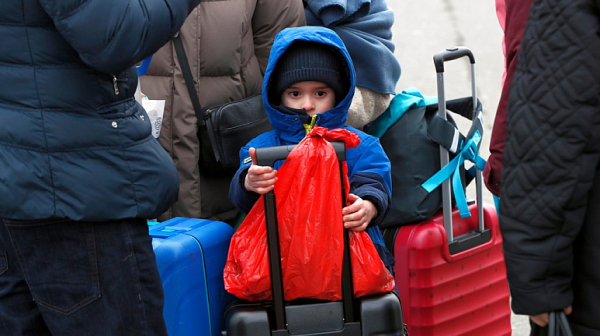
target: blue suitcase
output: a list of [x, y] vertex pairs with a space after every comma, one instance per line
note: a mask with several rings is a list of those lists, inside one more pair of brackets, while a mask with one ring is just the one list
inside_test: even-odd
[[225, 291], [223, 279], [223, 271], [226, 260], [231, 238], [234, 232], [233, 228], [227, 223], [202, 219], [191, 219], [178, 217], [161, 223], [149, 223], [150, 234], [153, 238], [153, 246], [164, 289], [165, 300], [164, 313], [168, 332], [170, 336], [220, 336], [224, 309], [235, 297]]

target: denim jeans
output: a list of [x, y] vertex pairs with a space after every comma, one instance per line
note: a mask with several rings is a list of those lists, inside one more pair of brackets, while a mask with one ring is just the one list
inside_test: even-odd
[[81, 222], [59, 219], [24, 221], [0, 220], [0, 335], [78, 335], [95, 336], [167, 335], [163, 314], [163, 290], [146, 221], [141, 219], [128, 219], [106, 222]]

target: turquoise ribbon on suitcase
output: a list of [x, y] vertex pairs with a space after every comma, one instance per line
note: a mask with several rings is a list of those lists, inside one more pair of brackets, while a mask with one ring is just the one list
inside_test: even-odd
[[481, 142], [481, 135], [479, 131], [475, 131], [473, 135], [461, 148], [460, 152], [444, 167], [421, 185], [429, 194], [447, 179], [452, 177], [452, 188], [459, 211], [462, 218], [466, 218], [471, 216], [462, 185], [462, 181], [460, 175], [460, 168], [467, 159], [475, 164], [468, 171], [471, 175], [475, 176], [475, 166], [480, 170], [484, 169], [487, 160], [478, 155], [478, 149]]

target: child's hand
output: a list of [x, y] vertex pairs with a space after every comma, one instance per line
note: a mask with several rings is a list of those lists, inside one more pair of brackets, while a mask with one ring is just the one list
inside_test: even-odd
[[344, 227], [354, 231], [362, 231], [366, 230], [371, 220], [377, 216], [377, 210], [373, 204], [369, 201], [350, 193], [348, 196], [348, 201], [352, 202], [352, 204], [343, 208], [342, 213], [343, 217]]
[[277, 180], [276, 174], [278, 174], [276, 170], [269, 166], [260, 166], [256, 165], [256, 148], [250, 148], [249, 153], [252, 159], [252, 164], [249, 169], [244, 181], [244, 186], [247, 191], [252, 191], [259, 194], [265, 194], [274, 188], [274, 185]]

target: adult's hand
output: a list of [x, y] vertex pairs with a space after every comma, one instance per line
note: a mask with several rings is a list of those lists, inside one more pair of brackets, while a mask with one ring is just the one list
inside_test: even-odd
[[[536, 324], [542, 327], [545, 327], [549, 322], [549, 314], [547, 313], [543, 313], [538, 315], [532, 316], [530, 316], [530, 319]], [[564, 311], [566, 315], [570, 315], [572, 312], [572, 306], [570, 306], [566, 308], [565, 307]]]

